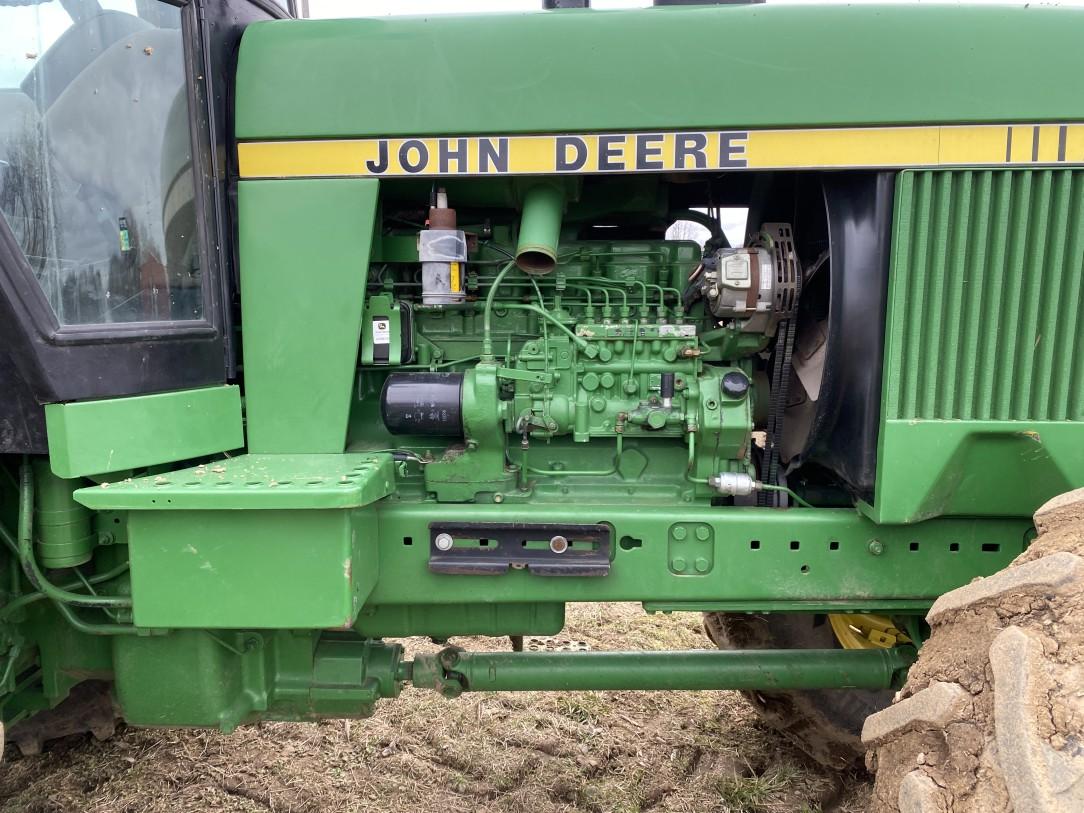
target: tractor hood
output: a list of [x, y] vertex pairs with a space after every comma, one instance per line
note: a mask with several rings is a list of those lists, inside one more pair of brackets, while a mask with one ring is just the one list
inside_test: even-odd
[[344, 20], [259, 22], [248, 27], [241, 45], [237, 78], [236, 133], [238, 140], [497, 133], [587, 132], [690, 128], [825, 127], [892, 124], [1073, 121], [1084, 119], [1084, 105], [1064, 84], [1084, 74], [1084, 51], [1078, 46], [1084, 11], [1064, 8], [884, 6], [778, 6], [661, 7], [617, 11], [589, 10]]

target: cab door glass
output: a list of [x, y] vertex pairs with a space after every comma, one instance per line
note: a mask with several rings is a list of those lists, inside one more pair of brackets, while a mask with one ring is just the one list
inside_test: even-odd
[[180, 8], [155, 0], [29, 0], [29, 5], [0, 4], [0, 213], [16, 238], [60, 325], [204, 320], [204, 286], [196, 228], [193, 169]]

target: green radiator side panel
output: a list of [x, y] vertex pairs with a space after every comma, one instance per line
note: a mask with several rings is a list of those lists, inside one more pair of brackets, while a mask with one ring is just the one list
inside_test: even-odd
[[906, 172], [899, 177], [890, 283], [878, 478], [872, 516], [882, 523], [909, 523], [941, 515], [1027, 516], [1047, 499], [1084, 482], [1084, 172], [1066, 170]]
[[45, 407], [51, 468], [58, 477], [73, 478], [107, 473], [195, 458], [240, 448], [244, 443], [240, 393], [237, 386], [220, 386], [139, 396], [50, 405]]
[[1084, 51], [1078, 45], [1084, 14], [1078, 8], [851, 5], [802, 6], [764, 5], [597, 10], [255, 23], [245, 31], [238, 62], [236, 133], [238, 139], [645, 130], [656, 128], [732, 128], [1080, 120], [1084, 110], [1079, 94], [1066, 91], [1066, 83], [1084, 74]]
[[332, 179], [311, 181], [242, 181], [239, 185], [239, 240], [246, 409], [249, 451], [256, 453], [341, 453], [344, 449], [365, 296], [365, 285], [376, 212], [379, 182], [371, 179]]

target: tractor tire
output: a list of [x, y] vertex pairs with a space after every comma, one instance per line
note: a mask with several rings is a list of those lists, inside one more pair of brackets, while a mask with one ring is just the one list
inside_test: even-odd
[[[778, 731], [820, 764], [835, 770], [845, 770], [861, 762], [865, 752], [860, 737], [863, 723], [868, 716], [886, 707], [892, 700], [892, 691], [850, 690], [817, 690], [772, 692], [750, 691], [743, 693], [767, 725]], [[720, 613], [705, 613], [704, 623], [707, 636], [721, 649], [832, 649], [839, 645], [825, 616], [808, 614], [777, 614], [759, 615]]]
[[1003, 571], [947, 593], [935, 602], [927, 617], [932, 631], [895, 704], [867, 720], [862, 737], [869, 749], [867, 766], [876, 773], [872, 810], [911, 813], [975, 813], [993, 811], [1024, 813], [1067, 813], [1084, 810], [1084, 488], [1049, 501], [1034, 515], [1039, 537]]
[[[10, 727], [7, 732], [7, 741], [15, 744], [22, 755], [27, 756], [41, 754], [45, 744], [59, 738], [89, 732], [98, 741], [105, 741], [114, 735], [118, 716], [114, 703], [109, 682], [87, 681], [73, 687], [69, 695], [55, 707], [38, 712], [33, 716]], [[0, 728], [0, 747], [3, 743], [3, 730]]]

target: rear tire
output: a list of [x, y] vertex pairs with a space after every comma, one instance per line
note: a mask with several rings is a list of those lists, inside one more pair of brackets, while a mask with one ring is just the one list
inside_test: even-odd
[[[15, 744], [24, 756], [40, 754], [45, 744], [52, 740], [67, 736], [89, 732], [99, 741], [109, 739], [115, 732], [117, 715], [111, 692], [111, 684], [99, 681], [87, 681], [74, 686], [66, 699], [53, 708], [38, 712], [28, 719], [13, 725], [7, 732], [7, 740]], [[0, 745], [3, 732], [0, 728]]]
[[[850, 689], [774, 692], [743, 692], [767, 725], [781, 733], [819, 763], [836, 770], [847, 769], [860, 762], [865, 753], [859, 736], [866, 717], [888, 706], [892, 699], [893, 692]], [[721, 613], [706, 613], [705, 629], [709, 637], [720, 649], [830, 649], [839, 646], [825, 615], [808, 614], [779, 614], [757, 615]]]
[[1040, 537], [1005, 570], [943, 595], [927, 615], [932, 631], [895, 705], [869, 718], [862, 737], [870, 749], [866, 764], [877, 772], [872, 810], [911, 813], [968, 813], [1012, 810], [1018, 813], [1067, 813], [1084, 810], [1084, 488], [1047, 502], [1034, 516]]

